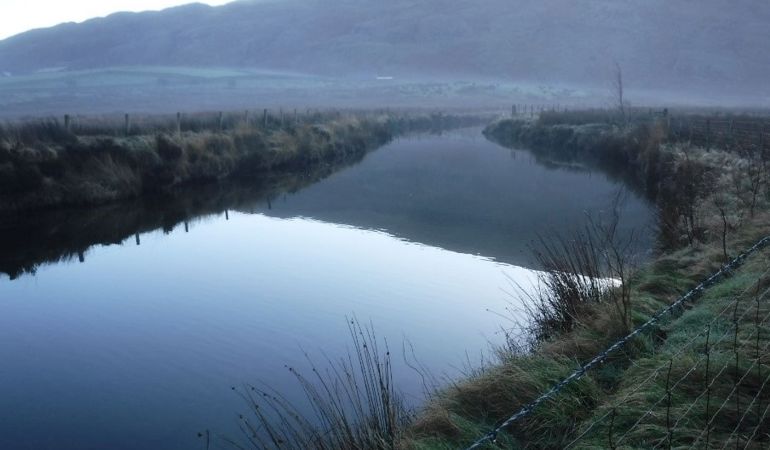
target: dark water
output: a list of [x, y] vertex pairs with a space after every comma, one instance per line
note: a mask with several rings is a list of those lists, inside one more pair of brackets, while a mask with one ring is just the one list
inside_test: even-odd
[[[238, 438], [236, 415], [247, 410], [230, 387], [260, 380], [294, 396], [298, 390], [284, 366], [307, 367], [302, 353], [342, 355], [347, 345], [346, 314], [374, 323], [378, 334], [400, 350], [404, 337], [413, 342], [423, 363], [437, 373], [454, 374], [469, 353], [473, 359], [497, 336], [502, 319], [487, 310], [502, 311], [510, 301], [510, 278], [526, 284], [533, 277], [526, 248], [539, 232], [568, 229], [582, 223], [586, 211], [605, 209], [619, 185], [601, 174], [540, 166], [524, 151], [511, 151], [485, 141], [477, 129], [445, 135], [404, 139], [369, 154], [363, 161], [331, 174], [335, 168], [258, 187], [211, 187], [166, 202], [139, 202], [84, 211], [54, 212], [2, 223], [0, 269], [8, 275], [0, 279], [0, 449], [178, 449], [203, 448], [195, 433], [208, 429]], [[629, 197], [624, 222], [649, 237], [650, 214], [642, 201]], [[395, 378], [413, 403], [419, 402], [418, 376], [398, 363]]]

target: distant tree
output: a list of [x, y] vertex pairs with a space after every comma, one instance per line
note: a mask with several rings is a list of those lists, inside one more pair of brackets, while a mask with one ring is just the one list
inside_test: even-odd
[[622, 69], [617, 61], [614, 61], [615, 70], [613, 76], [613, 90], [614, 100], [621, 118], [623, 126], [627, 125], [628, 120], [624, 95], [624, 85]]

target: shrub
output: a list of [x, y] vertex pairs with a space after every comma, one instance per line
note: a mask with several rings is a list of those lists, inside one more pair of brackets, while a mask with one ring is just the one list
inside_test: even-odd
[[157, 152], [164, 161], [169, 162], [175, 162], [179, 161], [184, 153], [183, 148], [178, 144], [163, 134], [157, 136], [156, 143]]

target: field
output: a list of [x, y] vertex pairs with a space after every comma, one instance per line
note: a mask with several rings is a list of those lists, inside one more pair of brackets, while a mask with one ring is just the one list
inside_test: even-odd
[[76, 71], [51, 71], [22, 76], [0, 77], [0, 118], [7, 117], [76, 114], [87, 110], [90, 115], [129, 112], [158, 114], [212, 109], [311, 108], [356, 107], [380, 108], [391, 107], [507, 108], [513, 99], [538, 103], [553, 102], [583, 102], [588, 92], [568, 85], [547, 85], [506, 81], [452, 79], [448, 78], [412, 77], [379, 80], [374, 77], [335, 78], [294, 73], [231, 68], [199, 69], [180, 67], [119, 67], [107, 69]]

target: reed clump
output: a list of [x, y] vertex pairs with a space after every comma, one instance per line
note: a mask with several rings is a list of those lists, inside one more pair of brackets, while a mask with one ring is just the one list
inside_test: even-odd
[[225, 440], [236, 448], [318, 450], [393, 449], [412, 417], [393, 381], [392, 356], [386, 341], [378, 339], [372, 325], [364, 326], [354, 317], [348, 324], [352, 347], [348, 355], [337, 360], [327, 360], [323, 368], [311, 362], [309, 374], [288, 366], [288, 371], [304, 394], [305, 402], [293, 403], [281, 394], [271, 389], [248, 385], [238, 390], [249, 408], [249, 413], [239, 417], [245, 441], [229, 438]]

